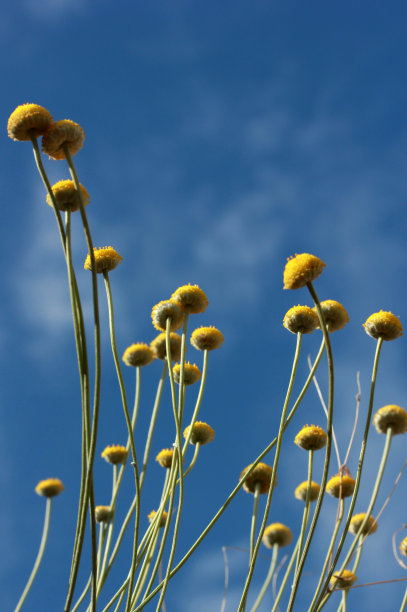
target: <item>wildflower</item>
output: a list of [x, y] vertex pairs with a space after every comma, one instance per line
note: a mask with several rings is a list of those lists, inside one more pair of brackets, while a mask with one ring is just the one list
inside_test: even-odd
[[[155, 357], [162, 360], [166, 359], [167, 354], [166, 347], [166, 332], [160, 334], [152, 341], [150, 345]], [[174, 333], [170, 333], [170, 343], [171, 357], [172, 361], [179, 361], [181, 354], [181, 338], [178, 334]]]
[[[366, 513], [361, 513], [353, 516], [350, 522], [349, 530], [353, 535], [357, 534], [366, 516]], [[367, 521], [362, 531], [362, 535], [368, 535], [372, 534], [376, 532], [378, 526], [376, 521], [373, 517], [369, 516]]]
[[71, 155], [75, 155], [83, 146], [85, 135], [84, 131], [80, 125], [70, 120], [60, 120], [50, 125], [43, 137], [42, 142], [42, 149], [44, 153], [49, 155], [49, 157], [58, 160], [65, 159], [65, 155], [64, 146], [66, 145]]
[[314, 450], [312, 451], [321, 449], [326, 446], [327, 440], [327, 435], [325, 431], [321, 428], [313, 425], [309, 426], [307, 425], [302, 428], [296, 436], [294, 442], [300, 447], [307, 451]]
[[[94, 253], [96, 272], [97, 273], [109, 272], [114, 269], [120, 264], [123, 259], [111, 246], [105, 246], [107, 247], [94, 248]], [[88, 254], [85, 261], [84, 269], [92, 271], [92, 264], [90, 254]]]
[[106, 523], [110, 521], [113, 515], [113, 513], [110, 507], [111, 506], [104, 506], [100, 505], [95, 507], [95, 517], [96, 521], [100, 523], [105, 522], [107, 522]]
[[[158, 524], [159, 527], [162, 528], [164, 527], [168, 518], [168, 513], [165, 511], [163, 511]], [[158, 513], [154, 510], [152, 511], [151, 511], [147, 518], [150, 523], [152, 522], [157, 514]]]
[[[259, 486], [259, 493], [263, 494], [268, 493], [270, 486], [272, 478], [272, 467], [264, 463], [259, 462], [244, 483], [242, 488], [247, 492], [254, 493], [258, 484]], [[245, 475], [251, 467], [252, 463], [241, 472], [239, 480], [242, 480]], [[275, 479], [275, 486], [277, 483], [277, 479]]]
[[128, 455], [128, 451], [124, 446], [120, 445], [110, 445], [105, 448], [101, 454], [102, 457], [108, 462], [115, 465], [126, 462]]
[[162, 467], [167, 468], [167, 469], [171, 467], [174, 453], [174, 449], [164, 449], [160, 451], [160, 453], [156, 456], [156, 460]]
[[332, 588], [339, 588], [344, 589], [348, 588], [354, 584], [357, 580], [357, 576], [349, 570], [345, 569], [341, 574], [337, 573], [334, 573], [330, 580], [330, 584]]
[[407, 537], [405, 537], [402, 541], [399, 546], [400, 553], [404, 556], [407, 556]]
[[281, 523], [272, 523], [266, 527], [262, 539], [263, 543], [267, 548], [271, 548], [275, 545], [278, 545], [280, 547], [288, 546], [291, 542], [293, 536], [291, 531], [288, 527]]
[[294, 334], [301, 333], [306, 334], [311, 333], [315, 330], [319, 323], [318, 317], [314, 311], [314, 310], [307, 306], [302, 306], [298, 305], [288, 310], [283, 320], [284, 327]]
[[[184, 365], [184, 385], [191, 385], [195, 383], [201, 379], [201, 373], [199, 369], [195, 364], [191, 364], [187, 361]], [[180, 383], [180, 372], [181, 368], [180, 364], [176, 364], [173, 369], [174, 376], [175, 382]]]
[[32, 136], [36, 137], [44, 134], [52, 122], [52, 117], [48, 110], [39, 105], [28, 103], [17, 107], [9, 117], [7, 128], [9, 137], [17, 141], [30, 141]]
[[[349, 321], [349, 317], [347, 312], [343, 305], [338, 302], [334, 300], [326, 300], [320, 303], [326, 325], [329, 332], [334, 332], [344, 328]], [[316, 306], [312, 309], [316, 312]]]
[[181, 305], [184, 309], [188, 309], [190, 313], [196, 314], [204, 312], [208, 305], [208, 300], [206, 295], [203, 290], [200, 289], [198, 285], [193, 285], [189, 284], [180, 287], [172, 294], [171, 298]]
[[398, 317], [390, 312], [386, 312], [382, 310], [380, 312], [372, 314], [363, 325], [367, 334], [376, 339], [380, 338], [386, 341], [394, 340], [400, 337], [403, 333], [403, 329], [400, 321]]
[[404, 409], [397, 405], [386, 405], [379, 409], [374, 416], [373, 423], [378, 433], [387, 433], [387, 429], [390, 428], [393, 435], [397, 434], [401, 434], [407, 431], [407, 413]]
[[161, 301], [153, 307], [151, 316], [154, 327], [159, 330], [166, 331], [166, 325], [167, 319], [171, 319], [170, 330], [174, 331], [178, 329], [182, 326], [184, 318], [184, 310], [175, 300], [171, 299], [169, 300]]
[[145, 366], [149, 364], [153, 361], [154, 357], [154, 353], [152, 348], [148, 345], [144, 343], [139, 342], [131, 345], [126, 349], [123, 355], [122, 359], [125, 364], [129, 366], [137, 367], [141, 367]]
[[338, 474], [330, 479], [327, 483], [326, 488], [326, 492], [333, 497], [337, 498], [341, 497], [342, 498], [349, 497], [353, 492], [355, 485], [355, 480], [350, 476], [345, 474], [341, 475]]
[[[304, 481], [296, 488], [294, 494], [296, 499], [303, 500], [301, 501], [306, 501], [307, 494], [308, 488], [308, 481]], [[310, 486], [310, 492], [309, 501], [311, 502], [315, 501], [318, 497], [320, 490], [320, 485], [312, 480]]]
[[[72, 180], [63, 180], [53, 184], [52, 189], [56, 208], [61, 211], [65, 211], [76, 212], [80, 207], [80, 199], [74, 183]], [[81, 184], [80, 187], [84, 205], [86, 207], [90, 200], [89, 194], [87, 191]], [[52, 206], [52, 201], [48, 193], [46, 198], [48, 205]]]
[[212, 326], [206, 327], [202, 326], [194, 330], [191, 336], [191, 344], [198, 350], [213, 350], [219, 348], [223, 342], [224, 338], [222, 334], [219, 330]]
[[49, 498], [54, 497], [58, 495], [64, 490], [64, 486], [60, 479], [54, 478], [49, 478], [39, 482], [35, 488], [35, 492], [39, 495]]
[[307, 283], [311, 282], [320, 276], [326, 264], [316, 256], [306, 253], [297, 254], [293, 257], [287, 259], [287, 261], [284, 272], [284, 289], [297, 289], [306, 286]]
[[[198, 443], [201, 445], [203, 445], [213, 441], [215, 433], [213, 429], [208, 424], [203, 422], [198, 421], [193, 424], [192, 431], [190, 443], [194, 445]], [[184, 431], [183, 435], [186, 440], [189, 434], [190, 426], [188, 426]]]

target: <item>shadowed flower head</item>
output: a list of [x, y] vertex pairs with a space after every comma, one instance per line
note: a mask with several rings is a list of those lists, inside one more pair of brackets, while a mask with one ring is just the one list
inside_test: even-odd
[[[168, 513], [165, 511], [163, 511], [159, 521], [158, 526], [161, 528], [165, 527], [166, 522], [168, 518]], [[158, 513], [154, 510], [152, 511], [151, 511], [147, 518], [150, 523], [152, 522], [157, 514]]]
[[[357, 534], [366, 516], [366, 513], [361, 513], [353, 516], [350, 522], [349, 530], [353, 535]], [[369, 516], [367, 521], [361, 533], [364, 536], [372, 534], [376, 532], [378, 527], [376, 520], [373, 517]]]
[[326, 488], [326, 492], [333, 497], [338, 498], [340, 497], [343, 498], [351, 496], [354, 490], [355, 484], [355, 480], [351, 476], [344, 474], [341, 476], [338, 474], [330, 479], [327, 483]]
[[95, 517], [96, 521], [100, 523], [104, 522], [108, 522], [112, 519], [113, 515], [113, 513], [110, 507], [111, 506], [96, 506], [95, 509]]
[[31, 140], [31, 136], [37, 137], [44, 134], [53, 121], [52, 117], [48, 110], [37, 104], [27, 103], [17, 107], [9, 117], [7, 128], [9, 137], [17, 141], [27, 141]]
[[293, 258], [288, 258], [284, 271], [284, 289], [298, 289], [307, 285], [308, 282], [311, 282], [320, 276], [326, 264], [316, 256], [306, 253], [301, 254], [296, 254]]
[[208, 305], [208, 300], [206, 294], [196, 285], [189, 284], [180, 287], [172, 294], [171, 298], [181, 305], [184, 309], [188, 309], [190, 313], [196, 314], [204, 312]]
[[[123, 259], [111, 246], [105, 246], [107, 247], [94, 248], [94, 255], [95, 261], [96, 273], [108, 272], [114, 269], [120, 264]], [[88, 254], [85, 261], [84, 269], [92, 271], [92, 264], [90, 254]]]
[[128, 456], [128, 452], [124, 446], [120, 445], [109, 445], [102, 451], [101, 455], [106, 461], [114, 465], [126, 462]]
[[[208, 424], [203, 422], [196, 421], [193, 426], [190, 441], [190, 443], [194, 445], [198, 443], [202, 445], [209, 443], [213, 441], [215, 433], [213, 429]], [[190, 426], [188, 426], [183, 433], [184, 438], [187, 439], [190, 430]]]
[[272, 523], [266, 527], [263, 535], [262, 540], [263, 544], [268, 548], [272, 548], [274, 545], [278, 545], [280, 547], [288, 546], [291, 542], [293, 536], [291, 531], [288, 527], [283, 524], [279, 523]]
[[[80, 207], [80, 199], [74, 183], [72, 180], [63, 180], [56, 183], [52, 186], [52, 191], [56, 208], [61, 211], [65, 211], [76, 212]], [[84, 206], [87, 206], [90, 200], [89, 192], [80, 184], [81, 193]], [[49, 194], [47, 194], [46, 199], [48, 204], [52, 207], [52, 202]]]
[[54, 497], [58, 495], [64, 490], [64, 486], [60, 479], [54, 478], [49, 478], [39, 482], [35, 488], [35, 491], [38, 495], [50, 498]]
[[[184, 365], [184, 385], [191, 385], [197, 382], [201, 379], [201, 373], [199, 369], [195, 364], [191, 364], [187, 361]], [[174, 376], [175, 382], [180, 383], [180, 374], [181, 368], [180, 364], [176, 364], [173, 369]]]
[[184, 309], [175, 300], [171, 299], [169, 300], [161, 301], [153, 307], [151, 315], [153, 324], [157, 330], [166, 331], [166, 324], [168, 319], [171, 319], [170, 330], [173, 331], [177, 330], [182, 326], [184, 318]]
[[[243, 484], [243, 488], [246, 492], [255, 493], [257, 485], [259, 487], [259, 493], [263, 494], [268, 493], [271, 483], [273, 470], [271, 466], [260, 462], [257, 465]], [[239, 480], [242, 480], [251, 467], [252, 463], [241, 472]], [[277, 483], [277, 479], [275, 479], [275, 486]]]
[[327, 435], [325, 431], [321, 428], [313, 425], [309, 426], [307, 425], [302, 428], [296, 436], [294, 441], [296, 445], [308, 451], [313, 450], [313, 451], [321, 449], [326, 446], [327, 440]]
[[[334, 332], [344, 328], [349, 321], [349, 317], [347, 312], [343, 305], [338, 302], [334, 300], [326, 300], [320, 303], [320, 304], [324, 317], [327, 328], [329, 332]], [[316, 306], [312, 309], [316, 312]], [[319, 328], [319, 321], [318, 326]]]
[[[150, 345], [155, 357], [162, 360], [166, 359], [167, 354], [166, 349], [166, 332], [160, 334], [152, 341]], [[181, 338], [178, 334], [174, 333], [170, 333], [170, 339], [171, 361], [178, 361], [181, 356]]]
[[[295, 498], [301, 500], [305, 502], [307, 494], [308, 488], [308, 481], [304, 481], [296, 488], [294, 494]], [[315, 501], [318, 497], [320, 490], [320, 485], [312, 480], [310, 486], [310, 494], [309, 501], [311, 502]]]
[[338, 588], [345, 589], [351, 586], [357, 581], [357, 577], [354, 573], [347, 569], [345, 569], [341, 574], [337, 573], [334, 573], [330, 580], [330, 584], [332, 588]]
[[398, 317], [390, 312], [382, 311], [372, 314], [363, 325], [367, 334], [376, 339], [380, 338], [386, 341], [394, 340], [400, 337], [403, 333], [403, 329], [400, 321]]
[[164, 449], [160, 451], [156, 457], [156, 461], [163, 467], [167, 469], [171, 467], [174, 453], [174, 449]]
[[318, 317], [311, 307], [297, 305], [288, 310], [283, 320], [284, 327], [294, 334], [301, 333], [306, 334], [311, 333], [315, 330], [319, 323]]
[[148, 345], [144, 343], [138, 342], [140, 343], [135, 343], [129, 346], [125, 351], [122, 358], [123, 361], [127, 366], [140, 367], [146, 366], [152, 362], [154, 358], [154, 353], [152, 348]]
[[71, 155], [75, 155], [83, 146], [85, 138], [85, 133], [81, 126], [70, 120], [61, 120], [51, 124], [45, 133], [42, 140], [42, 149], [44, 154], [48, 154], [50, 158], [57, 160], [65, 159], [65, 155], [64, 146], [66, 145]]
[[389, 427], [392, 431], [393, 435], [397, 434], [401, 434], [407, 431], [407, 413], [404, 409], [397, 405], [386, 405], [379, 409], [374, 416], [373, 423], [377, 432], [386, 434]]
[[198, 350], [206, 350], [210, 351], [218, 348], [223, 344], [224, 338], [222, 334], [219, 330], [212, 326], [206, 327], [202, 326], [194, 330], [191, 336], [191, 344]]

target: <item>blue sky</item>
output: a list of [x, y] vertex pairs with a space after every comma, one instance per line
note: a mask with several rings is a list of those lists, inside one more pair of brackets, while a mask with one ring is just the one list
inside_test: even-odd
[[[226, 336], [222, 349], [211, 355], [207, 388], [200, 417], [215, 427], [215, 443], [203, 450], [187, 488], [179, 555], [189, 547], [234, 486], [240, 472], [276, 434], [296, 339], [281, 326], [284, 313], [294, 304], [311, 304], [306, 291], [283, 292], [282, 273], [286, 257], [296, 252], [312, 252], [328, 264], [316, 287], [321, 298], [341, 300], [350, 314], [350, 324], [332, 338], [336, 367], [335, 428], [344, 455], [352, 424], [357, 371], [361, 371], [362, 415], [366, 413], [374, 344], [360, 326], [376, 310], [392, 310], [407, 326], [406, 297], [406, 58], [405, 26], [407, 11], [404, 3], [250, 2], [115, 2], [28, 0], [3, 8], [0, 24], [1, 66], [4, 88], [0, 103], [4, 127], [14, 106], [28, 101], [44, 105], [56, 119], [71, 118], [86, 130], [85, 148], [75, 157], [80, 179], [92, 196], [88, 211], [95, 245], [112, 244], [125, 259], [112, 276], [120, 350], [135, 341], [149, 341], [156, 335], [150, 323], [151, 307], [186, 282], [198, 283], [206, 292], [211, 306], [190, 325], [213, 324]], [[1, 284], [0, 336], [2, 428], [0, 442], [2, 503], [0, 521], [5, 556], [0, 563], [3, 609], [12, 609], [31, 569], [40, 535], [44, 502], [32, 492], [37, 481], [48, 476], [60, 476], [67, 489], [55, 502], [49, 543], [40, 572], [25, 609], [42, 610], [46, 591], [48, 609], [59, 611], [64, 600], [78, 492], [80, 429], [79, 396], [66, 276], [57, 230], [27, 143], [11, 143], [4, 128], [0, 145], [4, 167], [0, 175], [3, 197], [0, 228], [3, 261], [7, 261]], [[243, 492], [168, 590], [168, 610], [204, 612], [220, 608], [223, 586], [222, 545], [246, 549], [229, 551], [231, 582], [227, 611], [236, 609], [246, 565], [252, 499]], [[296, 533], [301, 516], [292, 491], [306, 475], [306, 459], [291, 441], [304, 423], [323, 424], [322, 410], [312, 389], [287, 434], [270, 520], [286, 522]], [[382, 516], [378, 533], [368, 540], [358, 575], [362, 582], [403, 577], [391, 552], [391, 534], [405, 522], [405, 475]], [[124, 442], [125, 428], [109, 345], [102, 283], [103, 349], [102, 414], [97, 454], [108, 444]], [[405, 338], [384, 346], [374, 407], [394, 402], [407, 408]], [[335, 512], [335, 503], [327, 498], [298, 610], [305, 609]], [[350, 604], [376, 609], [379, 596], [390, 609], [398, 609], [405, 585], [360, 588], [349, 597]], [[144, 373], [139, 438], [141, 446], [161, 365], [154, 362]], [[86, 313], [91, 314], [89, 275], [81, 270], [86, 252], [79, 221], [75, 219], [74, 255]], [[384, 440], [372, 430], [367, 457], [366, 481], [356, 510], [364, 511]], [[395, 438], [378, 507], [384, 502], [405, 459], [405, 441]], [[152, 453], [172, 443], [173, 428], [167, 389]], [[96, 459], [96, 502], [104, 503], [110, 487], [109, 465]], [[305, 339], [297, 389], [307, 373], [306, 355], [315, 355], [320, 339], [317, 333]], [[163, 473], [152, 463], [145, 511], [150, 512]], [[69, 176], [63, 162], [46, 164], [53, 182]], [[253, 588], [253, 597], [266, 572], [268, 553], [263, 550]], [[348, 467], [356, 473], [359, 433]], [[129, 395], [133, 395], [133, 372], [124, 371]], [[116, 579], [127, 572], [127, 547]], [[133, 489], [129, 472], [122, 507]], [[326, 366], [318, 376], [326, 394]], [[191, 347], [187, 358], [200, 364]]]

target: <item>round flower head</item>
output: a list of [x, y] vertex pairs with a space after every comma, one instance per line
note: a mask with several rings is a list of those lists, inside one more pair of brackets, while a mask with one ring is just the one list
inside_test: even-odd
[[148, 345], [144, 343], [139, 342], [131, 345], [126, 349], [123, 355], [122, 360], [127, 366], [140, 367], [146, 366], [152, 362], [154, 358], [154, 353], [152, 348]]
[[381, 311], [380, 312], [372, 314], [363, 325], [367, 334], [376, 339], [380, 338], [386, 341], [394, 340], [400, 337], [403, 333], [403, 329], [400, 321], [398, 317], [390, 312]]
[[325, 431], [321, 428], [313, 425], [309, 426], [307, 425], [302, 428], [296, 436], [294, 441], [296, 445], [308, 451], [313, 450], [313, 451], [321, 449], [326, 446], [327, 440], [327, 435]]
[[[80, 207], [80, 199], [74, 183], [72, 180], [62, 180], [52, 186], [52, 191], [56, 208], [61, 211], [65, 211], [76, 212]], [[86, 207], [90, 200], [89, 194], [87, 191], [81, 184], [80, 187], [84, 205]], [[48, 193], [46, 199], [48, 204], [52, 207], [52, 202]]]
[[280, 547], [288, 546], [292, 540], [292, 532], [288, 527], [283, 524], [279, 523], [272, 523], [266, 527], [263, 535], [262, 540], [263, 544], [268, 548], [272, 548], [274, 545], [278, 545]]
[[320, 276], [326, 264], [316, 256], [306, 253], [297, 254], [293, 257], [287, 259], [287, 261], [284, 272], [284, 289], [297, 289], [306, 286], [307, 282], [311, 282]]
[[[95, 261], [96, 273], [108, 272], [114, 269], [120, 264], [123, 259], [111, 246], [105, 246], [107, 247], [94, 248], [94, 255]], [[90, 254], [88, 254], [85, 261], [84, 269], [92, 271], [92, 268]]]
[[167, 468], [167, 469], [171, 467], [174, 453], [174, 449], [164, 449], [160, 451], [160, 453], [156, 456], [156, 460], [162, 467]]
[[154, 327], [158, 330], [166, 331], [166, 325], [167, 319], [171, 319], [170, 331], [174, 331], [178, 329], [182, 326], [184, 318], [184, 310], [175, 300], [171, 299], [169, 300], [161, 301], [153, 307], [151, 316]]
[[28, 103], [17, 107], [9, 117], [7, 128], [9, 137], [17, 141], [30, 141], [32, 136], [36, 137], [44, 134], [52, 122], [52, 117], [48, 110], [39, 105]]
[[81, 126], [70, 120], [60, 120], [50, 125], [43, 137], [42, 142], [42, 149], [44, 153], [49, 155], [49, 157], [58, 160], [65, 159], [64, 145], [66, 145], [71, 155], [75, 155], [83, 146], [85, 138], [85, 133]]
[[[308, 488], [308, 481], [304, 481], [296, 488], [294, 494], [296, 499], [301, 500], [305, 502], [306, 500]], [[310, 494], [309, 501], [311, 502], [315, 501], [318, 497], [320, 490], [320, 485], [312, 480], [310, 486]]]
[[[166, 522], [168, 518], [168, 513], [165, 511], [163, 511], [158, 525], [161, 528], [165, 527]], [[151, 511], [147, 518], [150, 523], [151, 523], [157, 514], [158, 513], [154, 510], [152, 511]]]
[[60, 479], [54, 478], [49, 478], [39, 482], [35, 488], [35, 492], [39, 495], [49, 498], [54, 497], [58, 495], [64, 490], [64, 486]]
[[[353, 535], [357, 534], [366, 516], [366, 513], [361, 513], [353, 516], [350, 522], [349, 530]], [[362, 531], [362, 535], [364, 536], [372, 534], [376, 532], [378, 526], [376, 520], [372, 517], [370, 515]]]
[[[152, 350], [155, 357], [162, 360], [166, 359], [167, 354], [166, 349], [166, 332], [160, 334], [152, 341], [150, 345]], [[181, 356], [181, 338], [178, 334], [174, 333], [170, 333], [170, 339], [171, 361], [178, 361]]]
[[[327, 328], [329, 332], [334, 332], [344, 328], [349, 321], [349, 317], [347, 312], [343, 305], [338, 302], [334, 300], [326, 300], [320, 303], [320, 305], [323, 313]], [[313, 311], [317, 312], [315, 306]], [[318, 324], [319, 327], [319, 321]]]
[[338, 588], [345, 589], [351, 586], [357, 581], [357, 577], [354, 573], [347, 569], [345, 569], [341, 574], [337, 573], [333, 574], [330, 580], [330, 584], [332, 588]]
[[386, 405], [379, 409], [374, 416], [373, 423], [377, 432], [386, 434], [388, 428], [391, 428], [393, 434], [401, 434], [407, 431], [407, 413], [404, 409], [397, 405]]
[[355, 484], [355, 480], [350, 476], [345, 474], [341, 476], [337, 475], [331, 478], [327, 483], [326, 488], [326, 492], [333, 497], [338, 498], [340, 497], [343, 498], [351, 496], [354, 490]]
[[[243, 485], [243, 489], [247, 492], [254, 493], [258, 484], [259, 486], [259, 493], [263, 494], [268, 493], [270, 486], [272, 478], [272, 467], [264, 463], [258, 463], [250, 475], [245, 481]], [[245, 475], [251, 467], [252, 463], [241, 472], [239, 480], [242, 480]], [[275, 481], [275, 486], [277, 483], [277, 478]]]
[[[191, 364], [187, 361], [184, 365], [184, 385], [191, 385], [195, 383], [201, 379], [201, 373], [199, 369], [195, 364]], [[173, 369], [174, 376], [175, 382], [180, 383], [180, 372], [181, 368], [180, 364], [176, 364]]]
[[102, 522], [106, 522], [106, 523], [110, 521], [113, 515], [113, 513], [110, 507], [111, 506], [96, 506], [95, 509], [95, 518], [97, 522], [102, 523]]
[[313, 309], [307, 306], [302, 306], [298, 305], [288, 310], [283, 320], [284, 327], [294, 334], [300, 333], [307, 334], [313, 332], [319, 324], [318, 316], [316, 314]]
[[405, 537], [402, 541], [399, 546], [400, 553], [404, 556], [407, 556], [407, 537]]
[[102, 457], [108, 462], [115, 465], [126, 462], [128, 456], [128, 452], [124, 446], [120, 445], [110, 445], [105, 448], [101, 454]]
[[[198, 444], [203, 445], [213, 441], [215, 433], [213, 429], [207, 424], [203, 422], [198, 421], [194, 423], [192, 430], [190, 441], [191, 444]], [[188, 426], [184, 431], [183, 435], [186, 440], [189, 434], [190, 426]]]
[[224, 338], [222, 334], [219, 330], [212, 326], [206, 327], [203, 326], [194, 330], [191, 336], [191, 344], [198, 350], [213, 350], [219, 348], [223, 342]]
[[181, 305], [184, 309], [188, 309], [190, 313], [196, 314], [204, 312], [208, 305], [208, 300], [206, 294], [196, 285], [189, 284], [180, 287], [172, 294], [171, 298]]

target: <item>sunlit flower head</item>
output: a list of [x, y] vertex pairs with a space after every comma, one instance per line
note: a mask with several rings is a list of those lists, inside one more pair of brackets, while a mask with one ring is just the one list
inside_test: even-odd
[[357, 581], [357, 577], [351, 570], [345, 569], [341, 574], [337, 573], [333, 574], [330, 580], [330, 586], [333, 588], [338, 588], [345, 589], [351, 586]]
[[[197, 382], [201, 379], [201, 373], [199, 369], [195, 364], [191, 364], [187, 361], [184, 365], [184, 384], [188, 386], [193, 384]], [[180, 383], [180, 375], [181, 367], [178, 363], [174, 366], [173, 370], [175, 382]]]
[[378, 433], [387, 433], [389, 427], [392, 431], [392, 435], [405, 433], [407, 430], [407, 413], [404, 409], [397, 405], [386, 405], [379, 409], [374, 416], [373, 423]]
[[291, 542], [293, 536], [291, 531], [288, 527], [281, 523], [272, 523], [265, 528], [264, 533], [262, 539], [263, 544], [268, 548], [272, 548], [274, 545], [278, 545], [280, 547], [288, 546]]
[[17, 107], [9, 117], [7, 128], [9, 137], [17, 141], [26, 141], [31, 140], [31, 137], [37, 137], [44, 134], [52, 122], [52, 117], [48, 110], [37, 104], [27, 103]]
[[198, 350], [213, 350], [219, 348], [222, 344], [224, 340], [223, 334], [219, 330], [212, 326], [206, 327], [203, 326], [194, 330], [191, 336], [191, 344]]
[[167, 469], [171, 467], [174, 453], [174, 451], [171, 447], [171, 449], [164, 449], [160, 451], [156, 457], [156, 461], [163, 467]]
[[190, 313], [196, 314], [204, 312], [208, 305], [208, 300], [206, 295], [202, 289], [200, 289], [198, 285], [193, 285], [189, 284], [180, 287], [172, 294], [171, 298], [180, 304], [184, 309], [188, 309]]
[[400, 337], [403, 333], [403, 329], [400, 321], [398, 317], [390, 312], [382, 311], [372, 314], [363, 325], [367, 334], [376, 339], [380, 338], [386, 341], [394, 340]]
[[35, 488], [35, 491], [38, 495], [50, 498], [54, 497], [58, 495], [64, 490], [64, 486], [60, 479], [54, 478], [49, 478], [39, 482]]
[[[198, 421], [194, 423], [190, 439], [190, 443], [194, 445], [198, 443], [202, 445], [212, 442], [214, 438], [215, 434], [214, 430], [208, 424], [203, 422]], [[190, 426], [187, 426], [183, 433], [184, 438], [187, 439], [190, 430]]]
[[[62, 180], [52, 185], [52, 191], [54, 198], [56, 208], [61, 211], [65, 211], [76, 212], [80, 207], [80, 199], [74, 183], [72, 180]], [[90, 200], [89, 194], [83, 185], [80, 185], [81, 193], [84, 206], [87, 206]], [[47, 194], [46, 199], [48, 204], [52, 207], [52, 202], [49, 194]]]
[[120, 445], [109, 445], [102, 451], [101, 455], [106, 461], [114, 465], [126, 462], [128, 456], [128, 452], [124, 446]]
[[109, 522], [112, 518], [113, 517], [113, 513], [110, 507], [111, 506], [104, 506], [100, 505], [95, 507], [95, 518], [97, 522], [101, 523], [105, 522], [105, 523]]
[[[168, 517], [168, 513], [165, 511], [163, 511], [158, 524], [158, 527], [161, 528], [165, 527]], [[149, 513], [149, 514], [147, 518], [150, 523], [152, 522], [157, 514], [158, 513], [154, 510]]]
[[[353, 516], [350, 522], [349, 530], [353, 535], [357, 534], [366, 516], [366, 513], [360, 513]], [[372, 534], [376, 532], [378, 527], [376, 520], [373, 517], [369, 516], [367, 521], [361, 533], [364, 536]]]
[[287, 259], [287, 261], [284, 272], [284, 289], [298, 289], [305, 286], [320, 276], [326, 264], [316, 256], [306, 253], [297, 254], [293, 257]]
[[[116, 268], [120, 264], [123, 259], [111, 246], [105, 246], [107, 247], [94, 248], [94, 255], [95, 261], [96, 273], [100, 273], [109, 272]], [[84, 268], [90, 271], [92, 270], [92, 264], [90, 254], [88, 254], [85, 261]]]
[[407, 556], [407, 537], [405, 537], [402, 541], [399, 546], [400, 553], [404, 556]]
[[313, 451], [321, 449], [326, 446], [327, 440], [327, 435], [325, 431], [318, 426], [313, 425], [309, 426], [305, 426], [299, 431], [294, 440], [295, 444], [307, 451], [313, 450]]
[[355, 484], [355, 480], [350, 476], [346, 474], [341, 475], [337, 475], [331, 478], [327, 483], [326, 488], [326, 492], [333, 497], [338, 498], [340, 497], [343, 498], [351, 496], [354, 490]]
[[174, 299], [161, 301], [153, 307], [151, 315], [153, 324], [157, 330], [166, 331], [166, 324], [168, 319], [171, 319], [170, 328], [171, 332], [177, 330], [182, 326], [184, 318], [184, 309]]
[[[343, 305], [338, 302], [334, 300], [326, 300], [320, 303], [320, 304], [324, 317], [327, 328], [329, 332], [333, 332], [341, 330], [349, 321], [349, 317], [347, 312]], [[316, 306], [312, 309], [316, 312]]]
[[297, 305], [288, 310], [283, 320], [284, 327], [294, 334], [300, 333], [307, 334], [311, 333], [315, 330], [319, 323], [318, 317], [311, 307]]
[[[153, 351], [155, 357], [162, 360], [166, 359], [167, 355], [166, 344], [166, 332], [160, 334], [152, 341], [150, 345]], [[181, 337], [177, 334], [172, 332], [170, 335], [170, 339], [171, 361], [179, 361], [181, 354]]]
[[65, 159], [65, 155], [64, 146], [66, 146], [73, 157], [83, 146], [85, 138], [85, 133], [81, 126], [70, 120], [61, 120], [51, 124], [45, 133], [42, 140], [42, 149], [44, 154], [48, 154], [50, 158], [57, 160]]
[[126, 348], [122, 358], [123, 362], [128, 366], [138, 367], [142, 367], [147, 365], [151, 363], [154, 359], [154, 353], [152, 348], [148, 345], [144, 343], [138, 342], [140, 343], [135, 343]]
[[[264, 463], [258, 463], [257, 465], [243, 484], [243, 488], [246, 492], [255, 493], [257, 486], [259, 489], [259, 493], [263, 494], [268, 493], [270, 486], [273, 472], [272, 467]], [[241, 472], [239, 480], [242, 480], [251, 467], [252, 463]], [[277, 479], [275, 479], [275, 486], [277, 483]]]
[[[306, 500], [308, 488], [308, 481], [303, 481], [295, 490], [294, 494], [296, 499], [301, 500], [305, 502]], [[320, 485], [312, 480], [310, 486], [310, 494], [309, 501], [311, 502], [315, 501], [318, 497], [320, 490]]]

